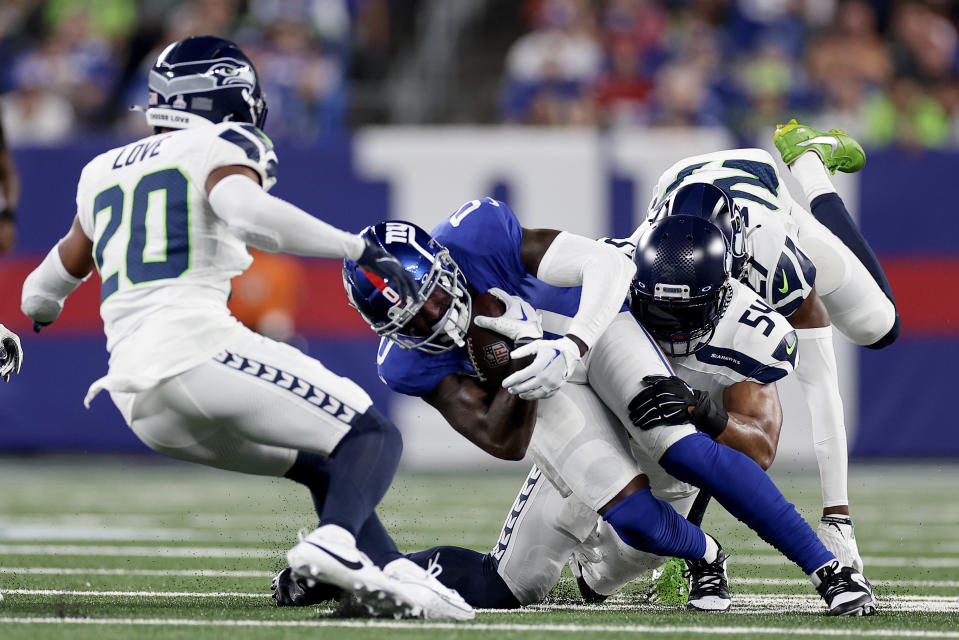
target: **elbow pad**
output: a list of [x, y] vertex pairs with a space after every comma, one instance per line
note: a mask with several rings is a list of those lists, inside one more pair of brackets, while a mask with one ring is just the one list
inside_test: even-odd
[[36, 269], [24, 281], [21, 300], [21, 311], [35, 321], [45, 324], [55, 321], [63, 308], [64, 301], [86, 278], [76, 278], [66, 271], [59, 254], [58, 245], [56, 245]]

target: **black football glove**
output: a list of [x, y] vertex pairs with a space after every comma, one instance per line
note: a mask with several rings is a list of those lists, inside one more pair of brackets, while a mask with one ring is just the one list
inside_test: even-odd
[[416, 299], [419, 288], [419, 284], [404, 268], [398, 260], [375, 243], [364, 237], [366, 247], [356, 263], [364, 270], [373, 273], [384, 279], [388, 279], [391, 287], [395, 289], [403, 301], [408, 303]]
[[726, 426], [728, 419], [728, 414], [711, 399], [708, 392], [693, 389], [677, 376], [647, 376], [642, 380], [649, 386], [638, 394], [628, 405], [630, 419], [634, 425], [646, 431], [658, 426], [679, 424], [690, 422], [703, 432], [715, 439], [722, 433]]

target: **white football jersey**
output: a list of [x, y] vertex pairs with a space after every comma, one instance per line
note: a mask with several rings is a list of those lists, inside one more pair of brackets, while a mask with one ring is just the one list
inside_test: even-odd
[[77, 191], [77, 215], [84, 233], [93, 241], [94, 260], [101, 279], [101, 310], [110, 358], [110, 374], [93, 385], [89, 398], [102, 387], [115, 391], [137, 391], [185, 370], [216, 353], [227, 334], [238, 325], [226, 308], [231, 279], [244, 271], [253, 261], [245, 246], [211, 210], [206, 193], [206, 180], [213, 169], [233, 165], [246, 166], [256, 171], [265, 190], [276, 182], [277, 159], [269, 139], [251, 124], [220, 123], [157, 134], [101, 154], [83, 168]]
[[809, 294], [815, 281], [815, 267], [799, 246], [796, 221], [791, 214], [793, 207], [799, 206], [790, 195], [771, 155], [762, 149], [735, 149], [690, 157], [679, 161], [664, 172], [657, 183], [647, 214], [647, 218], [629, 238], [613, 243], [631, 244], [633, 248], [666, 198], [682, 185], [705, 182], [718, 186], [731, 196], [743, 214], [746, 236], [747, 270], [746, 281], [768, 304], [785, 316], [791, 315]]
[[722, 404], [723, 389], [742, 380], [766, 384], [778, 381], [794, 371], [799, 358], [797, 335], [788, 320], [769, 306], [750, 288], [739, 282], [731, 280], [732, 296], [722, 316], [716, 324], [716, 330], [709, 343], [687, 357], [668, 357], [676, 374], [694, 388], [708, 391], [715, 401]]

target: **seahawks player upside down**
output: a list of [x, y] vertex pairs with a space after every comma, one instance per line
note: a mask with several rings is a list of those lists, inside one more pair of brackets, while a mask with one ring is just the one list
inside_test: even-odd
[[[866, 160], [860, 144], [841, 131], [820, 132], [793, 121], [776, 129], [774, 142], [811, 204], [812, 215], [791, 197], [771, 156], [761, 149], [740, 149], [718, 152], [682, 159], [664, 172], [658, 182], [646, 220], [629, 239], [609, 241], [628, 253], [651, 222], [673, 214], [701, 215], [717, 223], [730, 239], [734, 258], [733, 274], [757, 292], [769, 305], [787, 317], [796, 331], [803, 357], [796, 371], [810, 413], [815, 450], [820, 470], [824, 507], [818, 533], [826, 546], [844, 563], [863, 569], [848, 506], [846, 437], [836, 361], [832, 341], [832, 323], [854, 343], [877, 349], [895, 342], [900, 323], [891, 289], [877, 259], [851, 219], [830, 180], [830, 171], [858, 172]], [[779, 427], [754, 434], [738, 448], [768, 468], [774, 458], [779, 435]], [[702, 492], [691, 511], [689, 519], [700, 524], [710, 496]], [[689, 565], [693, 584], [698, 581], [696, 567]]]
[[[555, 448], [557, 439], [566, 445], [593, 425], [620, 420], [638, 443], [638, 467], [653, 477], [668, 472], [708, 488], [734, 514], [801, 566], [816, 585], [829, 585], [823, 593], [832, 614], [871, 610], [871, 594], [839, 571], [834, 559], [756, 464], [735, 451], [716, 444], [675, 412], [652, 419], [636, 411], [642, 404], [645, 374], [671, 375], [668, 363], [628, 312], [617, 314], [585, 359], [585, 381], [613, 412], [597, 404], [582, 384], [565, 385], [557, 395], [539, 401], [537, 425], [529, 447], [538, 466], [533, 469], [518, 502], [527, 503], [543, 487], [552, 487], [562, 504], [540, 511], [550, 518], [546, 526], [531, 529], [550, 538], [547, 545], [537, 540], [535, 554], [515, 550], [516, 530], [503, 540], [503, 552], [497, 556], [447, 548], [441, 582], [459, 585], [460, 592], [477, 606], [509, 607], [539, 601], [556, 580], [570, 551], [590, 534], [599, 512], [626, 544], [636, 549], [662, 548], [676, 538], [661, 523], [649, 528], [648, 517], [662, 517], [662, 502], [650, 502], [646, 488], [638, 497], [655, 506], [641, 511], [632, 493], [598, 509], [583, 498], [591, 491], [581, 474], [608, 466], [589, 451], [576, 446]], [[563, 236], [555, 237], [554, 245], [531, 266], [522, 257], [528, 241], [538, 232], [521, 229], [506, 205], [488, 199], [467, 204], [436, 230], [434, 239], [420, 230], [401, 232], [398, 227], [374, 230], [391, 252], [400, 255], [397, 239], [442, 253], [434, 261], [446, 260], [455, 251], [452, 280], [459, 281], [459, 263], [467, 277], [454, 296], [449, 282], [431, 307], [424, 305], [423, 327], [437, 336], [450, 317], [451, 300], [469, 299], [470, 284], [479, 288], [494, 286], [513, 290], [543, 309], [545, 318], [554, 324], [548, 331], [562, 335], [570, 324], [570, 306], [580, 291], [557, 291], [538, 278], [553, 280], [546, 265], [562, 268], [590, 250], [588, 246], [577, 242], [575, 251], [549, 255]], [[426, 396], [456, 428], [477, 442], [470, 425], [446, 403], [454, 394], [437, 393], [444, 381], [471, 387], [467, 360], [451, 346], [443, 352], [451, 354], [444, 358], [413, 351], [398, 351], [384, 339], [378, 359], [381, 377], [393, 388], [409, 394]], [[370, 307], [378, 295], [348, 264], [345, 277], [352, 299], [379, 332], [397, 344], [412, 347], [412, 325], [393, 323], [396, 331], [384, 331], [391, 317]], [[407, 270], [421, 275], [425, 295], [432, 300], [435, 286], [424, 275], [433, 269], [409, 266]], [[663, 492], [677, 505], [693, 494], [690, 487]], [[700, 559], [721, 569], [726, 556], [717, 547], [711, 559], [697, 549]], [[429, 552], [412, 556], [424, 565], [435, 559]], [[513, 529], [530, 516], [519, 513], [512, 524]], [[592, 438], [615, 449], [615, 441]], [[716, 239], [725, 247], [721, 233], [714, 227]], [[504, 388], [516, 384], [512, 377], [504, 380]], [[514, 357], [525, 355], [526, 347], [514, 351]], [[796, 344], [783, 342], [782, 349], [794, 349]], [[516, 337], [503, 325], [504, 336]], [[396, 329], [410, 333], [397, 338]], [[504, 393], [494, 392], [493, 404]], [[471, 391], [477, 398], [488, 392]], [[483, 413], [474, 408], [468, 415]]]

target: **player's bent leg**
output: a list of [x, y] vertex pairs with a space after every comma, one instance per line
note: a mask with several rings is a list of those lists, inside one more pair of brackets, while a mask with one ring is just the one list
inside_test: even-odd
[[845, 244], [811, 215], [797, 206], [792, 213], [799, 223], [799, 238], [803, 249], [817, 267], [816, 289], [829, 313], [831, 322], [845, 335], [856, 344], [873, 348], [881, 348], [893, 343], [898, 336], [901, 323], [892, 294], [884, 275], [877, 280]]

